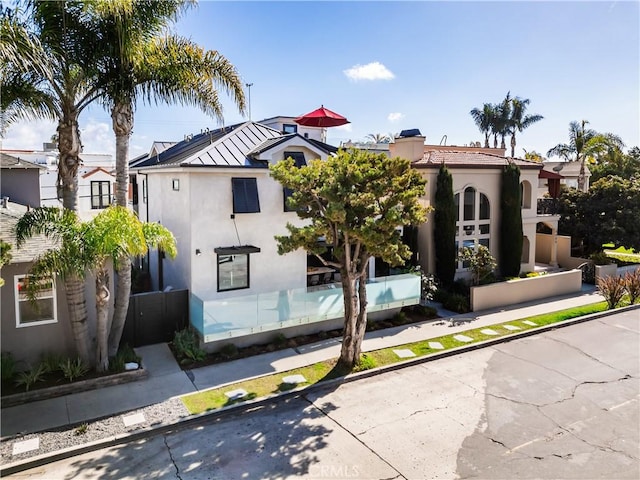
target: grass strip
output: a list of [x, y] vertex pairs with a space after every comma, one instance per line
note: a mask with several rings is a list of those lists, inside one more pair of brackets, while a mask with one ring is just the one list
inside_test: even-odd
[[[574, 318], [607, 310], [606, 301], [529, 317], [468, 330], [430, 339], [368, 352], [363, 355], [363, 364], [368, 368], [381, 367], [407, 360], [398, 357], [392, 350], [408, 349], [415, 353], [417, 358], [450, 349], [536, 328]], [[198, 414], [245, 401], [277, 394], [301, 386], [308, 386], [340, 375], [334, 368], [338, 359], [332, 359], [300, 368], [261, 377], [180, 397], [190, 414]], [[308, 382], [298, 385], [285, 384], [281, 381], [284, 376], [302, 374]], [[240, 400], [230, 400], [224, 393], [237, 389], [245, 389], [248, 394]], [[463, 334], [473, 339], [471, 342], [461, 342], [452, 337], [459, 334]], [[444, 350], [434, 350], [429, 347], [429, 342], [440, 342]], [[507, 324], [519, 327], [521, 330], [511, 331], [503, 327]], [[480, 331], [487, 329], [494, 330], [498, 335], [488, 335]], [[524, 323], [525, 320], [535, 323], [535, 326]]]

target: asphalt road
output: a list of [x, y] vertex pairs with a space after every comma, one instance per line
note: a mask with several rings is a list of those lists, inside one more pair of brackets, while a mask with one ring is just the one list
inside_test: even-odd
[[441, 479], [464, 478], [495, 479], [640, 479], [640, 310], [634, 310], [444, 359], [426, 363], [328, 389], [318, 390], [240, 415], [229, 416], [188, 429], [83, 455], [17, 474], [10, 478], [76, 479], [269, 479], [292, 478]]

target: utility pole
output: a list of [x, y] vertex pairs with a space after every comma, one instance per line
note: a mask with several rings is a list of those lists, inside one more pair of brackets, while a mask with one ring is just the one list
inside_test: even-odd
[[245, 86], [247, 87], [248, 91], [248, 109], [249, 119], [251, 122], [251, 88], [253, 85], [253, 83], [246, 83]]

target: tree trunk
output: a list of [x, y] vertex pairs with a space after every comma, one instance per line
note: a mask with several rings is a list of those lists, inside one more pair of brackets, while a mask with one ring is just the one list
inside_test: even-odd
[[516, 138], [516, 136], [515, 132], [514, 132], [511, 137], [511, 157], [515, 157]]
[[128, 197], [129, 175], [128, 158], [129, 143], [130, 137], [133, 127], [133, 112], [131, 104], [128, 101], [123, 103], [117, 103], [112, 110], [112, 126], [116, 139], [116, 170], [115, 203], [124, 207], [128, 207]]
[[[58, 147], [59, 153], [57, 187], [58, 198], [62, 199], [63, 208], [76, 212], [78, 211], [78, 181], [77, 177], [80, 160], [79, 156], [81, 149], [80, 134], [78, 124], [78, 112], [74, 108], [64, 109], [63, 116], [58, 125]], [[84, 280], [76, 276], [69, 276], [64, 281], [66, 293], [70, 325], [74, 340], [77, 355], [88, 365], [94, 365], [90, 354], [91, 344], [88, 327], [88, 318], [84, 288]]]
[[72, 332], [77, 355], [81, 358], [84, 363], [88, 365], [93, 365], [93, 359], [90, 352], [90, 340], [88, 328], [88, 317], [86, 305], [84, 287], [85, 283], [83, 279], [75, 276], [68, 276], [64, 282], [70, 322]]
[[577, 181], [578, 185], [578, 190], [582, 192], [586, 192], [585, 185], [586, 187], [585, 168], [585, 160], [584, 158], [580, 160], [580, 168], [578, 177]]
[[343, 280], [342, 284], [344, 300], [345, 319], [342, 345], [340, 357], [338, 363], [338, 369], [344, 369], [344, 371], [351, 371], [354, 367], [359, 359], [359, 351], [357, 327], [358, 315], [358, 299], [356, 289], [357, 280], [354, 274], [345, 270], [341, 272]]
[[501, 135], [501, 143], [500, 148], [502, 149], [506, 149], [505, 136], [506, 135]]
[[489, 138], [490, 134], [487, 132], [485, 132], [485, 139], [484, 146], [485, 148], [489, 148]]
[[101, 268], [96, 273], [96, 319], [97, 317], [96, 332], [97, 343], [96, 348], [96, 371], [103, 372], [107, 370], [109, 366], [108, 345], [108, 325], [109, 301], [110, 295], [108, 287], [108, 283], [109, 279], [107, 269]]
[[128, 311], [132, 280], [131, 275], [131, 259], [128, 257], [124, 257], [118, 261], [117, 268], [118, 275], [116, 287], [116, 294], [113, 318], [109, 333], [109, 339], [108, 343], [109, 357], [113, 357], [117, 354]]
[[498, 144], [497, 138], [497, 134], [494, 134], [494, 148], [497, 148]]
[[[123, 102], [115, 105], [112, 111], [112, 125], [116, 138], [116, 204], [128, 208], [129, 171], [128, 160], [129, 139], [133, 128], [133, 110], [130, 102]], [[127, 314], [131, 289], [131, 260], [128, 256], [118, 260], [116, 264], [117, 278], [115, 303], [113, 317], [109, 331], [108, 344], [109, 356], [115, 356], [118, 350]]]

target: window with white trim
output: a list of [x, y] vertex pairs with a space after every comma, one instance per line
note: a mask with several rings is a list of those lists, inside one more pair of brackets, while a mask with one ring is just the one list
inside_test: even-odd
[[[477, 249], [478, 245], [483, 245], [488, 248], [490, 247], [490, 204], [488, 198], [485, 194], [478, 192], [474, 187], [466, 187], [462, 193], [456, 193], [454, 197], [454, 201], [456, 208], [456, 251], [466, 247]], [[458, 261], [458, 271], [463, 270], [469, 266]], [[463, 202], [460, 201], [462, 197]]]
[[108, 181], [90, 181], [91, 193], [91, 209], [103, 209], [108, 207], [111, 203], [111, 183]]
[[28, 283], [31, 277], [27, 275], [15, 275], [14, 280], [16, 323], [17, 328], [53, 323], [57, 323], [57, 311], [55, 281], [54, 277], [39, 280], [37, 287], [34, 301], [29, 299], [27, 293]]

